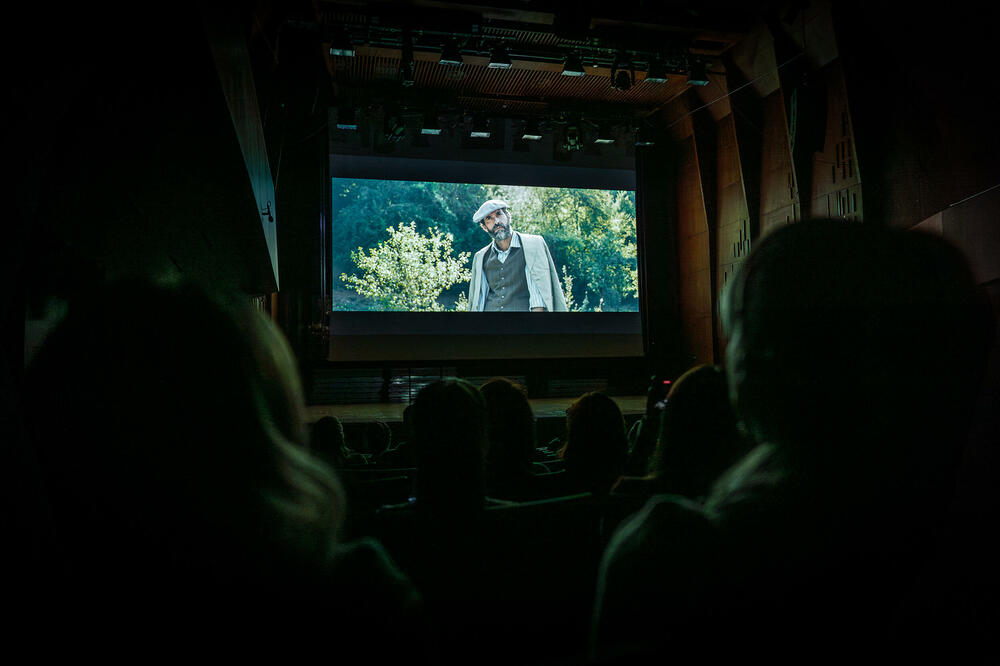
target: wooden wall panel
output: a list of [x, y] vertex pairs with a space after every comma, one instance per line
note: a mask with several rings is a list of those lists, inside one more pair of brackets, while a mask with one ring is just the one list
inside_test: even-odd
[[714, 259], [717, 288], [720, 294], [730, 278], [749, 253], [751, 248], [749, 217], [735, 130], [734, 120], [730, 114], [718, 124], [718, 193], [717, 251]]
[[801, 210], [797, 181], [792, 158], [783, 91], [778, 89], [763, 100], [763, 113], [764, 117], [762, 151], [760, 217], [759, 237], [763, 237], [780, 226], [801, 219]]
[[713, 350], [713, 327], [711, 281], [711, 260], [709, 252], [709, 236], [696, 145], [692, 135], [679, 144], [679, 161], [677, 191], [678, 217], [679, 295], [683, 334], [687, 342], [686, 354], [690, 365], [715, 362]]
[[761, 214], [760, 223], [760, 237], [762, 238], [773, 231], [781, 227], [799, 220], [800, 218], [800, 208], [796, 205], [790, 205]]
[[711, 68], [711, 73], [708, 79], [710, 84], [704, 86], [694, 87], [697, 97], [716, 122], [732, 113], [724, 69], [721, 63], [715, 63]]
[[808, 211], [811, 216], [834, 217], [857, 221], [863, 221], [863, 210], [860, 190], [861, 178], [857, 165], [856, 150], [842, 67], [838, 59], [823, 70], [827, 94], [826, 131], [823, 150], [814, 156], [812, 192], [813, 196]]

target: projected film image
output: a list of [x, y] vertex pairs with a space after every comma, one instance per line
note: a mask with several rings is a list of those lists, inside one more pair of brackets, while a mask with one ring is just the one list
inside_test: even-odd
[[412, 181], [334, 178], [332, 182], [332, 309], [341, 311], [582, 312], [638, 312], [635, 191]]

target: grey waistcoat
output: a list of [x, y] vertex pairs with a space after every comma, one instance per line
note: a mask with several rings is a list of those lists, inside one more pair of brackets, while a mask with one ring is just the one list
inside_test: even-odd
[[496, 249], [492, 247], [484, 264], [484, 271], [489, 287], [483, 311], [529, 311], [530, 300], [525, 271], [526, 264], [522, 247], [512, 248], [505, 262], [501, 263], [497, 257]]

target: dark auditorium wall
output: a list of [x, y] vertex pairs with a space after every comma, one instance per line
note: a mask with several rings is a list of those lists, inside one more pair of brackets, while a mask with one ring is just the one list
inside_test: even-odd
[[9, 60], [19, 64], [10, 70], [8, 120], [4, 125], [6, 156], [13, 172], [12, 202], [16, 218], [5, 246], [4, 281], [16, 296], [4, 305], [4, 349], [11, 371], [18, 374], [27, 347], [38, 341], [24, 339], [26, 319], [29, 331], [43, 332], [45, 327], [30, 325], [43, 319], [45, 298], [87, 294], [88, 285], [103, 277], [138, 273], [160, 277], [179, 276], [259, 296], [275, 291], [275, 280], [248, 174], [197, 7], [183, 5], [167, 13], [132, 11], [125, 22], [114, 8], [64, 7], [58, 16], [47, 15], [44, 7], [12, 7], [11, 21], [23, 34]]
[[734, 47], [711, 77], [711, 84], [674, 100], [657, 118], [669, 130], [678, 155], [677, 198], [681, 317], [689, 358], [694, 362], [719, 362], [724, 345], [718, 325], [718, 298], [729, 277], [758, 240], [774, 229], [808, 216], [836, 217], [851, 221], [935, 230], [959, 246], [967, 255], [980, 283], [987, 286], [1000, 277], [1000, 188], [1000, 131], [988, 100], [989, 34], [997, 22], [957, 7], [936, 20], [876, 9], [861, 3], [790, 3], [783, 12], [764, 13], [751, 34]]
[[[157, 276], [178, 275], [259, 295], [274, 291], [274, 280], [249, 180], [202, 25], [184, 13], [138, 26], [112, 22], [110, 16], [89, 10], [47, 26], [45, 39], [38, 39], [23, 59], [15, 86], [13, 157], [28, 167], [18, 174], [23, 259], [18, 280], [40, 294], [85, 289], [90, 277], [140, 273]], [[76, 53], [71, 67], [51, 49], [51, 43], [74, 43], [80, 35], [87, 35], [87, 48]], [[187, 48], [169, 52], [149, 45], [183, 40]]]
[[329, 203], [330, 185], [328, 174], [328, 109], [333, 103], [333, 90], [322, 60], [319, 34], [294, 25], [295, 12], [285, 8], [261, 6], [248, 30], [247, 45], [256, 86], [257, 98], [278, 211], [277, 240], [280, 288], [273, 296], [273, 315], [302, 359], [302, 369], [308, 372], [313, 357], [325, 358], [326, 348], [322, 343], [318, 351], [313, 348], [310, 324], [320, 321], [324, 310], [325, 287], [321, 269], [329, 238], [322, 236]]

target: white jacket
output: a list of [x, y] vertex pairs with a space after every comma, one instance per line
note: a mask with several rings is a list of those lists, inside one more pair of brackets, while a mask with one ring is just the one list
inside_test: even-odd
[[[558, 272], [543, 236], [514, 232], [518, 235], [526, 263], [526, 272], [540, 292], [548, 312], [558, 311], [565, 312], [567, 308], [562, 291]], [[485, 281], [483, 266], [484, 258], [492, 246], [492, 242], [474, 254], [473, 258], [468, 298], [470, 311], [481, 311], [480, 295]]]

